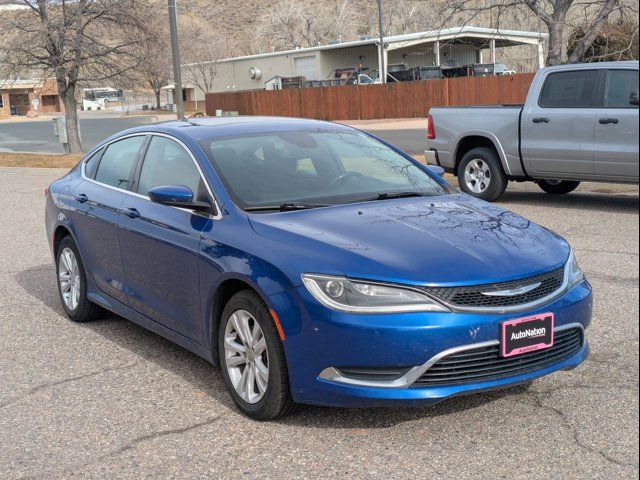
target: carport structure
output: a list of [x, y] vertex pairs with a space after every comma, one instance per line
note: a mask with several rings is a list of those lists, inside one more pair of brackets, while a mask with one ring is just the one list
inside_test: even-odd
[[[491, 29], [466, 26], [436, 31], [410, 34], [385, 38], [385, 65], [397, 63], [414, 52], [415, 47], [432, 47], [433, 54], [432, 61], [432, 66], [456, 66], [448, 58], [456, 46], [473, 48], [476, 53], [474, 62], [481, 63], [485, 62], [496, 63], [496, 49], [522, 45], [531, 45], [537, 47], [537, 59], [539, 68], [544, 67], [544, 46], [549, 34], [533, 32]], [[483, 58], [483, 53], [486, 49], [490, 51], [490, 59]], [[429, 56], [429, 48], [424, 49], [425, 55]]]
[[[336, 69], [359, 67], [380, 73], [382, 63], [387, 71], [389, 65], [405, 64], [407, 68], [435, 66], [452, 67], [489, 62], [495, 63], [496, 50], [507, 47], [529, 45], [535, 50], [538, 67], [544, 66], [545, 43], [549, 35], [539, 32], [517, 31], [464, 26], [447, 29], [385, 37], [383, 49], [379, 38], [365, 37], [351, 42], [338, 42], [326, 45], [226, 59], [217, 61], [217, 75], [213, 82], [213, 92], [260, 90], [265, 88], [265, 81], [277, 77], [303, 77], [307, 80], [323, 80], [331, 78]], [[204, 100], [204, 93], [196, 89], [196, 100]]]

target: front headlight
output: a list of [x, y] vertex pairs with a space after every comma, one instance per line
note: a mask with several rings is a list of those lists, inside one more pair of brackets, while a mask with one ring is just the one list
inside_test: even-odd
[[571, 288], [584, 280], [585, 276], [578, 263], [572, 250], [566, 265], [567, 289]]
[[388, 313], [411, 312], [444, 312], [449, 310], [426, 295], [418, 291], [407, 288], [352, 280], [343, 277], [339, 277], [311, 274], [303, 274], [302, 279], [309, 292], [321, 303], [330, 308], [349, 313]]

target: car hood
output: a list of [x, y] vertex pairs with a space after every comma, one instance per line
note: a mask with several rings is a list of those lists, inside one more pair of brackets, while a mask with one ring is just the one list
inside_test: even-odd
[[415, 285], [475, 285], [524, 278], [542, 273], [562, 266], [568, 258], [569, 246], [562, 238], [546, 229], [514, 213], [463, 194], [447, 196], [391, 200], [346, 205], [302, 211], [250, 216], [250, 221], [256, 233], [316, 258], [320, 258], [349, 277]]

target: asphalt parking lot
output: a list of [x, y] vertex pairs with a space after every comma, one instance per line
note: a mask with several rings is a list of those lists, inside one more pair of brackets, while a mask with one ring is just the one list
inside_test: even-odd
[[354, 410], [304, 407], [296, 415], [274, 423], [255, 423], [235, 412], [218, 372], [202, 359], [118, 317], [80, 326], [67, 321], [57, 298], [54, 272], [43, 226], [43, 189], [63, 171], [0, 169], [0, 190], [4, 193], [0, 219], [0, 478], [140, 478], [145, 477], [198, 478], [458, 478], [638, 478], [638, 302], [639, 236], [637, 187], [615, 187], [610, 194], [607, 186], [587, 186], [566, 197], [551, 197], [530, 186], [517, 186], [504, 195], [501, 204], [567, 237], [595, 290], [595, 317], [588, 334], [592, 349], [591, 358], [579, 369], [540, 379], [528, 390], [520, 388], [454, 399], [430, 408]]

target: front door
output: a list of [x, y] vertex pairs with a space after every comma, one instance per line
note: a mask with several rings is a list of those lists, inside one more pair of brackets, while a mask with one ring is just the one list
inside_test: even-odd
[[639, 77], [638, 70], [612, 70], [608, 72], [605, 90], [604, 107], [597, 110], [597, 117], [595, 127], [595, 175], [610, 179], [619, 179], [633, 182], [637, 182], [639, 177], [639, 149], [638, 145], [639, 115], [637, 102]]
[[77, 186], [72, 194], [70, 208], [75, 233], [87, 274], [95, 283], [98, 289], [120, 302], [128, 304], [127, 296], [124, 290], [125, 276], [120, 249], [118, 224], [121, 218], [120, 209], [127, 195], [125, 191], [128, 187], [133, 168], [137, 161], [140, 150], [145, 140], [145, 136], [134, 136], [112, 143], [105, 150], [101, 150], [88, 160], [85, 166], [85, 180]]
[[521, 135], [522, 152], [527, 172], [538, 178], [568, 178], [594, 174], [594, 148], [595, 106], [597, 105], [600, 76], [598, 70], [577, 70], [549, 74], [542, 89], [538, 102], [525, 106], [522, 116]]
[[208, 195], [195, 161], [183, 146], [171, 139], [163, 136], [153, 136], [146, 151], [135, 190], [137, 195], [129, 195], [122, 206], [123, 214], [121, 224], [120, 241], [130, 305], [140, 313], [197, 342], [202, 343], [203, 327], [200, 311], [199, 266], [199, 251], [202, 232], [211, 225], [212, 220], [208, 216], [181, 209], [153, 203], [147, 197], [148, 191], [157, 186], [176, 185], [188, 186], [197, 196]]

